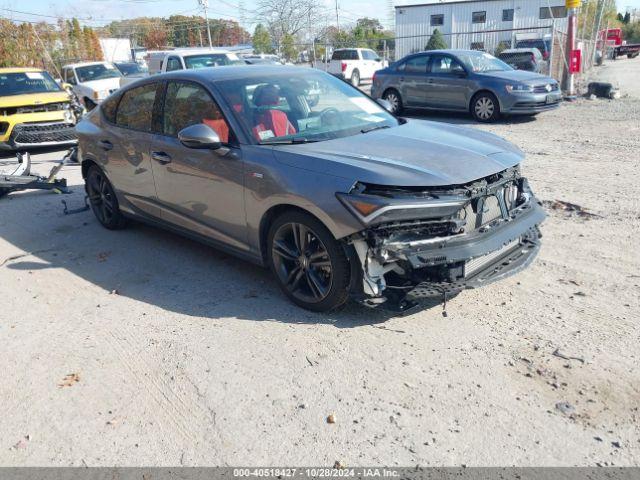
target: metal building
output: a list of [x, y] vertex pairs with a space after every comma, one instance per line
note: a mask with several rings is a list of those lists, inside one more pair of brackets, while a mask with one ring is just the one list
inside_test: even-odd
[[509, 48], [520, 38], [550, 38], [554, 25], [556, 30], [566, 31], [567, 21], [567, 14], [564, 0], [443, 0], [415, 5], [395, 6], [396, 30], [396, 58], [424, 49], [431, 35], [436, 28], [442, 32], [449, 47], [454, 48], [483, 50], [493, 54], [497, 48]]

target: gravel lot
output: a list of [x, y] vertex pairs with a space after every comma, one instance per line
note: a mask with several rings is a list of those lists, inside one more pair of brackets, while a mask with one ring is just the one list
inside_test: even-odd
[[[618, 82], [625, 97], [618, 101], [581, 100], [539, 117], [478, 126], [465, 116], [431, 115], [427, 118], [490, 130], [520, 145], [529, 156], [523, 170], [549, 210], [542, 253], [530, 269], [502, 283], [464, 293], [441, 305], [399, 319], [352, 305], [331, 316], [307, 313], [286, 302], [267, 272], [181, 237], [139, 224], [118, 233], [100, 228], [90, 212], [63, 216], [60, 196], [45, 192], [16, 193], [0, 200], [0, 335], [2, 380], [0, 384], [0, 465], [334, 465], [417, 465], [638, 465], [640, 461], [640, 257], [635, 240], [640, 228], [640, 83], [640, 60], [623, 59], [602, 68], [600, 74]], [[80, 168], [71, 166], [62, 170], [75, 192], [63, 198], [74, 208], [82, 204]], [[47, 173], [57, 152], [36, 155], [36, 172]], [[574, 203], [590, 212], [583, 214], [557, 209], [556, 200]]]

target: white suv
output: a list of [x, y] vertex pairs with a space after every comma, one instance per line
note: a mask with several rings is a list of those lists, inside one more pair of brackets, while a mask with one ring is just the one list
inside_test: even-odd
[[329, 65], [328, 72], [334, 75], [349, 81], [355, 86], [359, 86], [362, 80], [372, 81], [375, 72], [387, 66], [387, 62], [381, 59], [377, 53], [371, 49], [357, 48], [346, 48], [344, 49], [338, 49], [334, 51]]
[[92, 110], [97, 105], [108, 96], [120, 87], [120, 79], [122, 75], [118, 69], [112, 64], [108, 62], [85, 62], [83, 63], [71, 64], [63, 66], [62, 73], [63, 82], [71, 86], [73, 92], [88, 111]]

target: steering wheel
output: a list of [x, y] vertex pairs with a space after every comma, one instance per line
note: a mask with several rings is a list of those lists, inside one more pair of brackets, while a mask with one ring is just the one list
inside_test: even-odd
[[336, 121], [340, 115], [340, 111], [334, 107], [329, 107], [322, 110], [319, 116], [321, 125], [327, 124], [329, 125], [337, 123]]

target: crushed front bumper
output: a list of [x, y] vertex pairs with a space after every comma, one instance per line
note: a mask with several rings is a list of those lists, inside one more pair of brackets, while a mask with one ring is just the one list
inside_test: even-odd
[[412, 280], [389, 286], [378, 296], [364, 295], [357, 299], [367, 306], [397, 311], [405, 311], [414, 306], [421, 300], [432, 298], [446, 298], [467, 289], [478, 288], [513, 275], [526, 268], [535, 258], [540, 248], [541, 235], [538, 227], [547, 216], [540, 205], [533, 200], [519, 209], [516, 215], [495, 222], [471, 233], [404, 243], [388, 243], [384, 247], [388, 254], [398, 260], [398, 264], [405, 273], [399, 277]]

